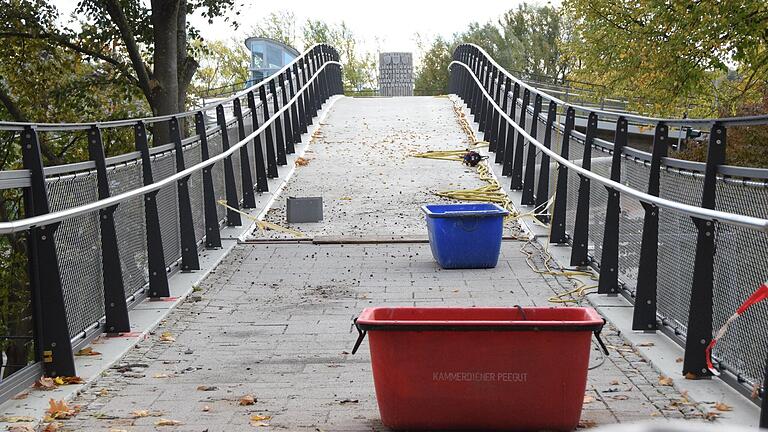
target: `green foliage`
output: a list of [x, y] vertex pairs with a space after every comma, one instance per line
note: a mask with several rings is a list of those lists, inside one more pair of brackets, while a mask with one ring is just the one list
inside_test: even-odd
[[263, 37], [273, 39], [292, 47], [297, 47], [296, 26], [296, 16], [292, 11], [286, 10], [272, 12], [254, 25], [251, 30], [251, 36], [258, 37]]
[[200, 65], [190, 88], [190, 97], [198, 100], [209, 95], [211, 90], [245, 82], [249, 79], [248, 68], [250, 60], [250, 55], [244, 44], [239, 40], [232, 39], [228, 43], [223, 41], [193, 41], [193, 48], [199, 52], [198, 57]]
[[448, 42], [443, 39], [438, 37], [428, 49], [421, 48], [423, 52], [421, 62], [421, 66], [416, 75], [414, 86], [414, 91], [420, 95], [437, 95], [446, 93], [448, 87], [449, 77], [449, 73], [448, 66], [452, 60], [452, 47]]

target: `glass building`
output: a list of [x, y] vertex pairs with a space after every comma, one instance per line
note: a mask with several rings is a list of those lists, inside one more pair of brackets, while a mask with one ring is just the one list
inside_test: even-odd
[[252, 55], [252, 59], [249, 68], [249, 86], [259, 82], [280, 70], [283, 67], [299, 56], [300, 53], [295, 49], [279, 41], [267, 38], [259, 37], [252, 37], [245, 40], [245, 43]]

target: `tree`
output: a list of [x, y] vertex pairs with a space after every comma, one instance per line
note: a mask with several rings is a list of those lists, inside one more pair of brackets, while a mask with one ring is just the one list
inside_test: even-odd
[[194, 41], [192, 45], [198, 56], [200, 65], [189, 90], [190, 96], [198, 100], [209, 95], [211, 90], [246, 82], [249, 78], [248, 71], [250, 56], [242, 41], [232, 39], [229, 43], [222, 41], [205, 42], [201, 41]]
[[443, 94], [447, 91], [449, 79], [449, 73], [448, 66], [452, 60], [453, 52], [451, 45], [447, 41], [438, 36], [433, 42], [431, 46], [425, 49], [424, 45], [419, 40], [419, 47], [423, 53], [420, 66], [417, 70], [414, 86], [414, 91], [420, 95], [434, 95]]
[[286, 10], [272, 12], [252, 27], [251, 36], [269, 38], [283, 43], [292, 47], [297, 47], [296, 26], [296, 16], [292, 11]]

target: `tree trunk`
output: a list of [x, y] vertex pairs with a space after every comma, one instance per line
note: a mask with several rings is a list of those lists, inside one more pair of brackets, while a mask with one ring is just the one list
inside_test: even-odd
[[[179, 0], [151, 0], [154, 49], [153, 57], [154, 67], [152, 78], [153, 89], [152, 104], [157, 115], [167, 115], [179, 112], [178, 96], [179, 92], [178, 86], [177, 35]], [[155, 147], [169, 142], [168, 126], [165, 122], [161, 124], [155, 124], [153, 130]]]

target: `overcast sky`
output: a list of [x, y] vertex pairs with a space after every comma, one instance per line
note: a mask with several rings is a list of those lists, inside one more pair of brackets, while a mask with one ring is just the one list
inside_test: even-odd
[[[200, 29], [205, 39], [244, 39], [254, 23], [273, 11], [288, 10], [295, 12], [299, 24], [309, 18], [318, 19], [331, 23], [346, 22], [360, 38], [361, 45], [368, 51], [417, 51], [415, 34], [419, 33], [428, 41], [438, 35], [449, 36], [466, 28], [469, 23], [475, 21], [484, 22], [497, 18], [506, 11], [517, 6], [523, 0], [472, 0], [468, 2], [455, 1], [393, 0], [376, 1], [364, 0], [353, 1], [331, 0], [298, 0], [260, 1], [246, 0], [239, 19], [241, 26], [235, 33], [221, 18], [210, 25], [201, 18], [194, 18], [190, 21]], [[64, 14], [69, 14], [77, 4], [77, 0], [52, 0]], [[543, 5], [548, 4], [547, 0], [533, 0], [528, 3]]]

